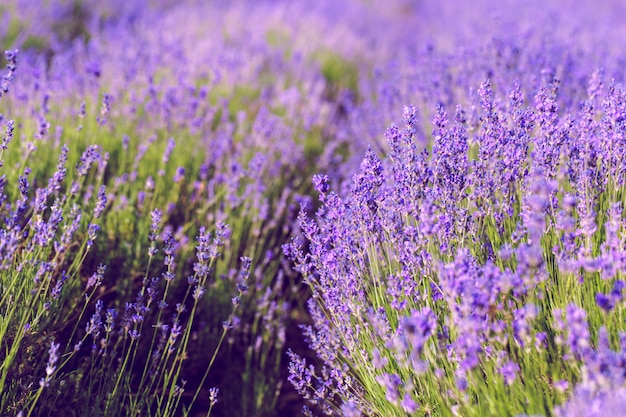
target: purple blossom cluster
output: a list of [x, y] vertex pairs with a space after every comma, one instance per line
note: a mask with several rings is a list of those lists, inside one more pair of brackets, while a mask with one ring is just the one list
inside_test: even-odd
[[5, 52], [6, 66], [6, 70], [1, 83], [0, 84], [0, 98], [4, 95], [6, 95], [9, 91], [10, 84], [13, 80], [17, 65], [18, 55], [18, 49], [14, 50], [9, 50]]
[[[572, 72], [561, 72], [536, 56], [535, 71], [520, 65], [500, 68], [490, 61], [489, 76], [462, 93], [465, 82], [447, 82], [456, 89], [447, 98], [430, 89], [425, 104], [434, 108], [430, 136], [419, 107], [409, 106], [403, 109], [403, 126], [391, 125], [385, 132], [387, 157], [382, 160], [369, 149], [346, 191], [333, 192], [324, 174], [312, 179], [322, 205], [313, 218], [303, 210], [299, 220], [307, 245], [304, 251], [296, 241], [284, 247], [313, 291], [309, 308], [314, 324], [304, 328], [304, 334], [323, 365], [317, 370], [292, 353], [291, 382], [302, 395], [330, 416], [340, 409], [346, 415], [426, 412], [434, 407], [465, 415], [480, 415], [480, 401], [499, 391], [481, 391], [482, 387], [501, 384], [512, 395], [530, 379], [547, 377], [527, 360], [557, 361], [572, 372], [566, 377], [579, 395], [618, 398], [623, 383], [595, 390], [585, 389], [588, 379], [603, 379], [601, 370], [588, 367], [600, 353], [596, 337], [601, 325], [614, 322], [612, 338], [624, 338], [624, 322], [612, 315], [622, 310], [624, 239], [622, 196], [624, 161], [619, 155], [624, 146], [618, 113], [624, 88], [617, 73], [611, 77], [581, 62], [578, 82], [572, 82]], [[449, 59], [445, 73], [477, 74], [469, 69], [484, 51], [469, 49], [476, 54], [466, 63], [457, 61], [461, 54]], [[547, 53], [545, 47], [531, 42], [516, 51], [519, 57]], [[555, 382], [538, 395], [558, 397], [562, 385]], [[617, 360], [614, 370], [623, 376], [623, 364]], [[619, 356], [606, 341], [605, 353]], [[386, 407], [376, 392], [385, 392]], [[515, 35], [500, 41], [516, 43]], [[551, 413], [537, 404], [534, 411]], [[510, 408], [508, 414], [527, 410]]]

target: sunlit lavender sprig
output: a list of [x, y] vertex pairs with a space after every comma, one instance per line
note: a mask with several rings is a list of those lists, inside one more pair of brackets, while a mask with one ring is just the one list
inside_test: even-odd
[[59, 350], [60, 344], [54, 341], [52, 341], [50, 345], [48, 361], [45, 370], [46, 376], [40, 380], [40, 386], [43, 388], [48, 387], [54, 373], [57, 367], [57, 364], [59, 360]]
[[2, 137], [2, 141], [0, 145], [0, 150], [4, 151], [8, 149], [8, 144], [10, 143], [13, 138], [14, 131], [15, 127], [15, 123], [13, 120], [9, 120], [6, 124], [5, 131]]
[[9, 50], [5, 51], [5, 57], [7, 62], [6, 67], [6, 71], [0, 84], [0, 98], [5, 95], [9, 92], [11, 82], [13, 81], [17, 66], [18, 56], [19, 52], [16, 48], [15, 50]]

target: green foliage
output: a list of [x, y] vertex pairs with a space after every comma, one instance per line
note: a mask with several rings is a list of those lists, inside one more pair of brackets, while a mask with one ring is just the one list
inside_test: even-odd
[[358, 95], [359, 70], [356, 63], [350, 61], [340, 55], [328, 50], [319, 50], [316, 55], [316, 60], [320, 63], [321, 71], [329, 86], [329, 95], [333, 96], [338, 93], [341, 89], [347, 89]]

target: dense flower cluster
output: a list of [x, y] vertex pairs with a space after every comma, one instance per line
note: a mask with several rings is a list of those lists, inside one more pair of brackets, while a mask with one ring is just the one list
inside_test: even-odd
[[[383, 160], [368, 150], [348, 192], [332, 192], [324, 175], [313, 178], [322, 204], [314, 219], [303, 213], [299, 220], [308, 245], [304, 252], [296, 241], [284, 248], [311, 287], [313, 297], [308, 305], [314, 324], [303, 328], [310, 346], [324, 363], [320, 370], [306, 364], [298, 355], [291, 353], [291, 382], [299, 392], [328, 415], [380, 415], [429, 414], [434, 410], [437, 415], [513, 415], [523, 412], [564, 415], [592, 415], [580, 408], [605, 401], [618, 404], [623, 383], [625, 351], [614, 342], [626, 338], [623, 320], [624, 228], [623, 194], [625, 141], [622, 119], [624, 88], [619, 81], [588, 65], [582, 58], [578, 69], [560, 73], [549, 61], [520, 75], [520, 67], [494, 68], [473, 93], [436, 104], [430, 136], [417, 107], [404, 107], [402, 128], [393, 124], [387, 129], [388, 157]], [[517, 51], [518, 57], [545, 53], [543, 46], [530, 43]], [[584, 84], [565, 84], [561, 78], [585, 70]], [[466, 71], [466, 65], [451, 58], [447, 72]], [[549, 405], [561, 403], [564, 392], [574, 394], [572, 402], [552, 410]], [[516, 43], [514, 36], [501, 42]]]

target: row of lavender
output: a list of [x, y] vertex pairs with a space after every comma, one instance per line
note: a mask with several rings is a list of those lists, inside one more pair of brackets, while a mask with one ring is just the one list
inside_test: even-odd
[[[39, 2], [17, 1], [1, 5], [0, 39], [21, 51], [6, 53], [2, 102], [3, 171], [2, 192], [3, 246], [0, 407], [4, 415], [179, 415], [202, 411], [219, 415], [276, 415], [293, 412], [286, 377], [285, 337], [294, 318], [305, 315], [301, 284], [281, 253], [281, 245], [293, 235], [299, 200], [310, 191], [310, 177], [320, 168], [336, 171], [352, 150], [349, 138], [336, 139], [334, 129], [344, 124], [342, 98], [353, 100], [360, 70], [354, 51], [367, 51], [364, 45], [341, 51], [334, 46], [352, 32], [352, 46], [368, 42], [346, 25], [337, 26], [330, 3], [308, 11], [310, 32], [299, 34], [301, 24], [285, 19], [292, 14], [305, 17], [303, 5], [222, 2], [172, 5], [167, 2]], [[349, 10], [372, 21], [375, 16], [356, 2]]]
[[[565, 35], [557, 17], [537, 21], [550, 24], [543, 34], [535, 26], [521, 36], [504, 34], [488, 43], [477, 42], [450, 55], [433, 53], [437, 67], [432, 73], [400, 66], [410, 74], [394, 85], [426, 76], [436, 90], [406, 100], [420, 105], [404, 107], [402, 126], [391, 125], [386, 131], [387, 157], [383, 160], [368, 150], [359, 172], [340, 193], [333, 192], [326, 174], [313, 177], [322, 204], [314, 217], [303, 212], [299, 220], [308, 243], [305, 252], [296, 240], [284, 249], [312, 289], [309, 310], [315, 324], [303, 328], [310, 344], [324, 364], [316, 368], [291, 352], [290, 380], [302, 395], [326, 415], [410, 415], [547, 415], [570, 416], [625, 415], [626, 341], [624, 313], [625, 232], [624, 211], [626, 90], [621, 86], [623, 53], [581, 27], [577, 37]], [[428, 124], [428, 94], [440, 100]], [[621, 27], [607, 26], [618, 37]]]
[[[304, 314], [305, 292], [287, 259], [292, 259], [312, 293], [305, 335], [321, 367], [309, 367], [299, 355], [290, 351], [290, 382], [319, 412], [331, 415], [515, 415], [520, 413], [590, 415], [598, 404], [621, 410], [625, 361], [618, 345], [623, 329], [623, 156], [625, 95], [620, 86], [624, 56], [609, 36], [620, 39], [619, 5], [576, 4], [579, 14], [554, 14], [569, 1], [539, 10], [526, 2], [477, 2], [470, 10], [454, 1], [445, 6], [424, 1], [354, 1], [341, 2], [122, 2], [51, 2], [41, 8], [20, 0], [0, 8], [0, 39], [23, 48], [19, 55], [7, 53], [0, 109], [4, 124], [2, 234], [0, 407], [3, 413], [27, 415], [177, 415], [201, 408], [216, 415], [279, 415], [294, 411], [286, 407], [285, 348], [299, 344], [287, 338], [294, 319]], [[321, 196], [317, 221], [297, 215], [300, 201], [310, 213], [310, 178]], [[406, 106], [403, 128], [385, 128]], [[281, 251], [280, 247], [298, 232], [298, 222], [304, 233]]]
[[[229, 45], [218, 29], [205, 39], [198, 21], [188, 34], [175, 29], [181, 18], [142, 8], [90, 22], [58, 3], [44, 10], [17, 4], [4, 18], [19, 18], [18, 26], [43, 21], [43, 33], [20, 31], [22, 51], [9, 95], [2, 98], [6, 127], [4, 233], [3, 317], [2, 414], [16, 415], [136, 415], [140, 413], [178, 415], [196, 400], [208, 410], [216, 403], [218, 388], [222, 415], [260, 415], [273, 413], [280, 389], [280, 369], [291, 288], [280, 265], [280, 244], [290, 232], [289, 207], [298, 191], [306, 188], [293, 171], [319, 152], [304, 150], [305, 135], [320, 125], [319, 107], [310, 116], [299, 110], [294, 125], [279, 114], [288, 103], [301, 107], [300, 85], [310, 99], [323, 94], [324, 77], [287, 58], [263, 40]], [[63, 31], [47, 45], [57, 22], [84, 28], [72, 40]], [[294, 82], [256, 84], [257, 77], [265, 70], [268, 77], [293, 75]], [[156, 18], [163, 31], [152, 31]]]
[[[585, 10], [598, 21], [568, 33], [573, 27], [555, 16], [535, 14], [535, 25], [522, 32], [524, 9], [512, 8], [497, 16], [515, 35], [500, 33], [496, 38], [462, 42], [451, 54], [434, 50], [427, 60], [407, 48], [408, 65], [392, 61], [390, 97], [419, 105], [404, 107], [403, 126], [387, 128], [387, 158], [383, 160], [369, 150], [352, 182], [334, 193], [325, 174], [313, 178], [322, 203], [314, 218], [303, 213], [300, 220], [308, 245], [295, 242], [284, 249], [312, 289], [309, 310], [315, 324], [303, 327], [309, 343], [324, 364], [316, 368], [291, 352], [290, 381], [319, 410], [326, 415], [553, 415], [564, 416], [625, 415], [626, 339], [624, 315], [624, 167], [626, 91], [622, 88], [624, 55], [605, 39], [619, 39], [624, 28]], [[562, 20], [579, 17], [564, 13]], [[418, 65], [434, 65], [421, 71]]]
[[[547, 80], [527, 105], [519, 84], [513, 84], [509, 98], [498, 105], [488, 81], [479, 88], [481, 116], [476, 130], [472, 131], [460, 106], [451, 120], [441, 107], [434, 122], [432, 151], [417, 148], [422, 140], [415, 107], [406, 107], [403, 129], [392, 125], [386, 134], [391, 150], [385, 162], [369, 151], [345, 199], [330, 191], [326, 175], [314, 178], [322, 203], [317, 222], [302, 215], [301, 222], [310, 246], [305, 254], [295, 244], [285, 247], [312, 288], [313, 297], [309, 304], [315, 326], [304, 328], [310, 343], [325, 364], [318, 373], [292, 352], [291, 379], [301, 393], [331, 415], [335, 406], [345, 415], [425, 415], [514, 415], [525, 412], [541, 415], [593, 415], [600, 411], [622, 415], [625, 403], [626, 335], [624, 328], [625, 225], [624, 220], [624, 123], [626, 91], [612, 83], [603, 88], [595, 74], [589, 96], [576, 115], [559, 115], [556, 79]], [[575, 398], [567, 406], [553, 408], [573, 393]], [[597, 111], [593, 98], [604, 97]]]

